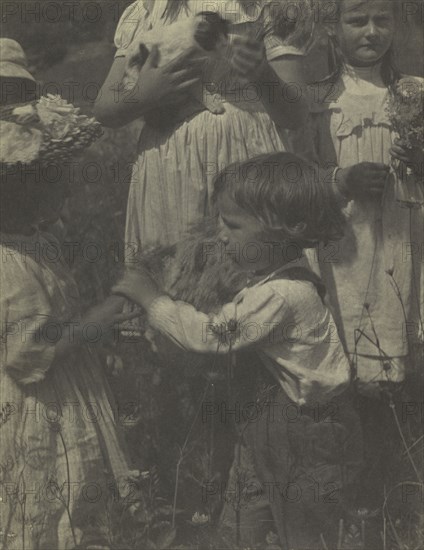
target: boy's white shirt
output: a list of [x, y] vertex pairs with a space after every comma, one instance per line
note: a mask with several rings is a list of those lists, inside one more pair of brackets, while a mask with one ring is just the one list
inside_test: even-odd
[[193, 352], [226, 354], [252, 347], [292, 401], [301, 405], [328, 401], [347, 387], [350, 381], [350, 365], [342, 347], [332, 315], [319, 296], [312, 282], [273, 278], [287, 268], [304, 266], [304, 259], [289, 264], [250, 287], [245, 288], [229, 303], [225, 304], [217, 314], [207, 314], [197, 311], [191, 304], [173, 300], [167, 296], [161, 296], [152, 303], [148, 313], [150, 326], [169, 338], [182, 349]]

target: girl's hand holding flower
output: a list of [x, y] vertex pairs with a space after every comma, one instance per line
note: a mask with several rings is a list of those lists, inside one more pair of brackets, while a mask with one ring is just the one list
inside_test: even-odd
[[424, 151], [418, 147], [413, 147], [409, 148], [402, 144], [401, 140], [397, 138], [394, 143], [390, 150], [391, 156], [396, 159], [403, 162], [411, 167], [415, 172], [419, 173], [424, 161]]

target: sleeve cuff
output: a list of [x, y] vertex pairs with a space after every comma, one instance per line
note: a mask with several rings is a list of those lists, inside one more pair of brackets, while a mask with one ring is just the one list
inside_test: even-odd
[[307, 54], [305, 52], [293, 46], [278, 45], [278, 46], [271, 47], [266, 51], [267, 61], [271, 61], [279, 57], [284, 56], [290, 55], [291, 56], [295, 55], [296, 56], [303, 57]]
[[114, 59], [122, 57], [126, 57], [127, 55], [128, 48], [118, 48], [115, 53], [114, 55]]
[[9, 375], [18, 383], [22, 385], [27, 385], [40, 382], [44, 379], [53, 362], [56, 351], [55, 345], [51, 345], [41, 350], [38, 360], [35, 359], [38, 364], [36, 367], [33, 367], [34, 357], [31, 358], [32, 362], [31, 366], [25, 362], [22, 366], [18, 367], [10, 365], [7, 369]]

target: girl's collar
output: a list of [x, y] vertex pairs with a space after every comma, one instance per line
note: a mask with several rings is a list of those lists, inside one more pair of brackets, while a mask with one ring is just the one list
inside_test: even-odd
[[291, 261], [285, 264], [279, 268], [267, 274], [262, 274], [255, 272], [247, 273], [247, 282], [248, 286], [253, 286], [265, 284], [265, 283], [279, 275], [285, 271], [294, 267], [309, 267], [306, 259], [303, 255], [299, 258]]
[[363, 80], [376, 85], [380, 85], [384, 86], [383, 80], [381, 74], [381, 63], [379, 63], [374, 65], [366, 67], [358, 67], [347, 64], [345, 64], [345, 68], [344, 75], [353, 79], [357, 81]]

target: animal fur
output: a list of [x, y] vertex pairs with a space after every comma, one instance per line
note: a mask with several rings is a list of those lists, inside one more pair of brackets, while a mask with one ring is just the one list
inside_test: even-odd
[[[206, 74], [212, 64], [217, 63], [225, 54], [227, 46], [227, 22], [214, 12], [202, 12], [186, 19], [172, 23], [165, 28], [152, 29], [143, 35], [143, 42], [138, 44], [135, 49], [129, 54], [123, 83], [128, 87], [135, 86], [141, 69], [146, 61], [153, 45], [158, 45], [160, 55], [159, 66], [166, 65], [188, 49], [193, 47], [198, 48], [200, 55], [209, 58], [203, 69], [204, 78], [201, 78], [199, 86], [194, 89], [193, 94], [195, 100], [203, 104], [210, 111], [215, 114], [221, 114], [225, 112], [224, 104], [213, 96], [203, 94], [202, 83], [207, 81]], [[205, 40], [203, 36], [196, 34], [200, 27], [207, 27], [209, 40]]]
[[237, 265], [229, 255], [225, 253], [224, 247], [218, 238], [218, 229], [215, 219], [210, 219], [200, 223], [187, 233], [186, 237], [174, 246], [158, 248], [142, 256], [142, 262], [147, 265], [152, 275], [160, 285], [173, 299], [180, 300], [190, 303], [197, 309], [206, 313], [215, 312], [225, 303], [231, 300], [247, 284], [247, 275], [238, 269]]
[[[188, 302], [198, 310], [207, 313], [217, 312], [226, 303], [230, 301], [247, 283], [247, 275], [239, 270], [236, 263], [223, 250], [223, 246], [218, 237], [218, 229], [215, 219], [209, 219], [192, 228], [180, 242], [173, 246], [157, 248], [141, 256], [141, 263], [148, 268], [152, 276], [162, 289], [174, 299]], [[151, 343], [153, 347], [164, 359], [164, 364], [172, 368], [183, 367], [185, 375], [191, 378], [206, 375], [221, 378], [228, 367], [228, 360], [225, 356], [213, 357], [203, 354], [183, 352], [166, 338], [153, 331], [147, 326], [145, 336]]]

